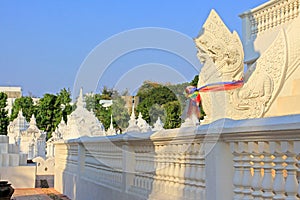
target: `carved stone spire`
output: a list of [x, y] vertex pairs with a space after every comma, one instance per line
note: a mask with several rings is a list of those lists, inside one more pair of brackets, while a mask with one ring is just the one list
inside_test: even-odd
[[36, 126], [36, 119], [34, 115], [35, 114], [33, 114], [30, 120], [30, 124], [29, 122], [30, 126]]
[[149, 125], [142, 117], [142, 115], [140, 111], [137, 121], [137, 125], [141, 131], [142, 132], [146, 132], [151, 131], [151, 127]]
[[151, 130], [155, 131], [159, 131], [165, 129], [163, 127], [164, 125], [161, 120], [159, 116], [158, 118], [154, 125], [153, 124], [153, 129]]
[[137, 127], [137, 122], [135, 114], [134, 101], [134, 96], [133, 98], [132, 112], [131, 114], [129, 122], [128, 120], [129, 124], [129, 125], [127, 129], [126, 128], [126, 132], [140, 132], [140, 130], [138, 126]]
[[111, 114], [111, 119], [110, 126], [107, 131], [106, 135], [115, 135], [116, 133], [116, 131], [114, 127], [113, 126], [113, 119]]
[[76, 105], [78, 106], [76, 107], [85, 108], [86, 106], [86, 105], [83, 95], [83, 90], [81, 87], [80, 91], [77, 101]]

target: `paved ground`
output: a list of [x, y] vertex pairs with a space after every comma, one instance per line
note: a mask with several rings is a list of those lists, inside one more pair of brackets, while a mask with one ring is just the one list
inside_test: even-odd
[[52, 188], [30, 188], [26, 189], [15, 189], [15, 191], [13, 195], [13, 200], [70, 200], [69, 198], [59, 193], [55, 190]]

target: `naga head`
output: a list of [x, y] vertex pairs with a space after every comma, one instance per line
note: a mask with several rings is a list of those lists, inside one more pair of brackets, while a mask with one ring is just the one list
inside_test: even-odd
[[197, 55], [200, 61], [200, 62], [204, 64], [199, 75], [200, 79], [203, 83], [210, 83], [216, 81], [229, 81], [238, 80], [242, 78], [244, 69], [243, 58], [244, 60], [244, 54], [242, 44], [238, 35], [235, 31], [231, 33], [219, 16], [213, 9], [210, 13], [208, 18], [203, 26], [202, 30], [199, 35], [195, 40], [196, 48], [197, 46], [198, 51]]

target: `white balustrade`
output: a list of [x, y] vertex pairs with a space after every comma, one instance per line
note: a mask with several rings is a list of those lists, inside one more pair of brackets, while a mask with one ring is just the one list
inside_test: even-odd
[[255, 35], [263, 32], [290, 21], [299, 16], [299, 4], [300, 0], [280, 0], [276, 1], [270, 1], [268, 2], [263, 6], [256, 8], [245, 14], [241, 15], [243, 17], [247, 17], [249, 18], [250, 26], [250, 32], [252, 37], [255, 37]]
[[[85, 186], [81, 182], [96, 184], [94, 192], [105, 192], [107, 188], [114, 193], [119, 194], [118, 198], [128, 195], [125, 199], [207, 199], [211, 200], [226, 199], [243, 200], [247, 199], [260, 200], [294, 200], [299, 199], [299, 180], [300, 127], [295, 127], [285, 123], [278, 129], [266, 125], [245, 127], [232, 129], [233, 125], [226, 129], [226, 122], [223, 132], [215, 144], [203, 134], [207, 130], [196, 130], [197, 134], [187, 131], [187, 137], [169, 137], [170, 130], [161, 130], [168, 131], [161, 136], [132, 139], [120, 134], [111, 141], [104, 137], [79, 142], [75, 141], [56, 143], [56, 173], [58, 178], [56, 182], [67, 180], [75, 184], [77, 195]], [[74, 196], [70, 188], [66, 193]], [[73, 173], [74, 178], [67, 178]], [[56, 187], [63, 192], [62, 187]], [[257, 128], [260, 131], [254, 132]]]

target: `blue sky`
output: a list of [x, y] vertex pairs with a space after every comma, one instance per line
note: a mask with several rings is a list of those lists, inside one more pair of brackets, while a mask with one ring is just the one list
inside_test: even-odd
[[[209, 13], [212, 8], [216, 10], [230, 29], [235, 30], [241, 35], [241, 21], [237, 15], [243, 12], [267, 1], [268, 0], [242, 0], [238, 1], [230, 0], [212, 0], [208, 1], [192, 0], [187, 1], [171, 0], [153, 0], [149, 1], [127, 0], [113, 0], [109, 1], [99, 0], [54, 0], [48, 1], [28, 0], [24, 1], [18, 0], [1, 0], [0, 5], [0, 85], [15, 85], [22, 86], [24, 95], [31, 93], [36, 96], [41, 96], [45, 93], [56, 93], [63, 87], [72, 89], [79, 70], [86, 58], [95, 47], [115, 34], [132, 29], [147, 27], [160, 27], [176, 31], [192, 38], [196, 37]], [[176, 64], [184, 67], [184, 62], [173, 55], [156, 49], [151, 51], [147, 50], [129, 54], [121, 57], [112, 69], [106, 73], [103, 82], [99, 81], [96, 90], [102, 88], [104, 84], [113, 87], [117, 82], [126, 82], [126, 78], [120, 81], [120, 77], [126, 72], [141, 65], [146, 69], [152, 68], [150, 63], [156, 63], [171, 67]], [[197, 71], [180, 69], [175, 67], [178, 74], [185, 73], [179, 82], [193, 78]], [[145, 71], [140, 74], [139, 78], [143, 79], [143, 74], [151, 74]], [[176, 82], [176, 80], [166, 78], [166, 82]], [[125, 69], [119, 71], [118, 65], [123, 65]], [[190, 50], [190, 54], [196, 57], [194, 50]], [[134, 80], [135, 75], [127, 80]], [[154, 75], [153, 81], [158, 76]], [[145, 79], [153, 79], [145, 76]], [[105, 55], [101, 54], [99, 59]], [[178, 76], [174, 74], [173, 78]]]

